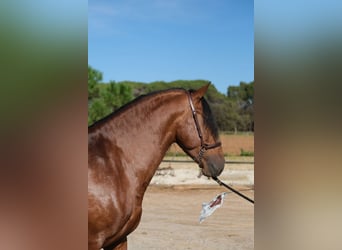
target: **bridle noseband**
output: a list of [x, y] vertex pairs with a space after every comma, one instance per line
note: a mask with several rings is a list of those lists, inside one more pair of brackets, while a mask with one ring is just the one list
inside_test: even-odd
[[204, 142], [202, 132], [200, 127], [199, 124], [196, 111], [194, 107], [190, 92], [187, 92], [190, 106], [194, 120], [196, 129], [199, 137], [200, 138], [201, 148], [200, 148], [197, 160], [197, 164], [198, 163], [200, 168], [203, 168], [202, 160], [203, 156], [207, 150], [215, 148], [221, 146], [221, 142], [216, 142], [213, 144], [208, 144]]

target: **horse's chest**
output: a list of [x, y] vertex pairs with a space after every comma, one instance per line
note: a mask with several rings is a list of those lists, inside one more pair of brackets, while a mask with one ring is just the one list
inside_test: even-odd
[[118, 200], [116, 200], [113, 204], [116, 208], [114, 212], [113, 210], [114, 216], [112, 216], [112, 223], [114, 231], [115, 232], [124, 233], [122, 234], [127, 234], [131, 232], [137, 227], [139, 223], [141, 218], [142, 212], [141, 202], [137, 202], [134, 198], [127, 196], [118, 204]]
[[141, 218], [142, 212], [142, 208], [140, 207], [135, 207], [132, 212], [130, 217], [125, 226], [126, 228], [126, 232], [127, 234], [130, 233], [135, 230], [139, 223]]
[[139, 224], [142, 213], [142, 211], [141, 206], [137, 207], [133, 207], [132, 209], [128, 209], [131, 213], [127, 213], [127, 211], [120, 211], [116, 214], [119, 215], [120, 213], [120, 216], [115, 217], [112, 223], [113, 226], [111, 232], [108, 232], [107, 236], [105, 240], [105, 244], [111, 244], [119, 240], [123, 237], [125, 237], [135, 230]]

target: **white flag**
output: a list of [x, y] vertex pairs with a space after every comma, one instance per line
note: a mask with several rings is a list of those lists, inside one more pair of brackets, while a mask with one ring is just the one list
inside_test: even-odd
[[200, 223], [209, 216], [218, 208], [222, 206], [224, 198], [227, 193], [225, 192], [223, 192], [215, 197], [213, 200], [207, 203], [203, 203], [202, 205], [202, 209], [199, 220]]

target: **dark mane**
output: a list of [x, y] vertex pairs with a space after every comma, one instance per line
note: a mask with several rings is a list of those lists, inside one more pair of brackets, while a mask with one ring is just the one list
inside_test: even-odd
[[[215, 139], [218, 139], [219, 135], [218, 127], [215, 120], [212, 112], [208, 103], [204, 97], [200, 99], [202, 100], [201, 101], [202, 105], [204, 122], [205, 126], [209, 129]], [[195, 91], [191, 89], [190, 92], [194, 92]]]
[[134, 106], [142, 101], [147, 99], [158, 94], [173, 91], [186, 91], [185, 89], [181, 88], [170, 88], [172, 89], [154, 91], [146, 94], [141, 95], [137, 97], [136, 98], [120, 107], [119, 108], [108, 115], [96, 121], [87, 128], [89, 129], [105, 122], [111, 118], [115, 116], [133, 106]]
[[217, 126], [216, 121], [213, 116], [212, 112], [208, 103], [203, 97], [202, 99], [202, 104], [204, 116], [204, 122], [207, 127], [208, 127], [215, 139], [218, 139], [219, 135], [218, 127]]
[[[183, 88], [170, 88], [172, 89], [154, 91], [137, 97], [108, 115], [95, 122], [89, 126], [88, 125], [88, 129], [95, 127], [95, 126], [103, 123], [131, 107], [136, 105], [142, 101], [152, 97], [159, 94], [172, 91], [184, 91], [184, 92], [188, 91]], [[219, 135], [219, 133], [217, 125], [212, 112], [208, 103], [204, 97], [201, 100], [202, 105], [204, 122], [205, 126], [209, 129], [215, 139], [218, 139]], [[189, 92], [194, 92], [194, 90], [190, 88]]]

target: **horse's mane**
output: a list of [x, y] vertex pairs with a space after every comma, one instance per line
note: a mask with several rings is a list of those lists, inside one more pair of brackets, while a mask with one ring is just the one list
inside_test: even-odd
[[182, 88], [170, 88], [170, 89], [154, 91], [146, 94], [141, 95], [137, 97], [136, 98], [120, 107], [116, 110], [104, 117], [96, 121], [88, 127], [88, 129], [105, 122], [111, 118], [116, 116], [123, 112], [131, 107], [132, 107], [145, 100], [147, 100], [152, 97], [162, 93], [170, 92], [175, 91], [183, 91], [185, 92], [186, 90]]
[[[88, 126], [88, 130], [96, 126], [97, 125], [104, 123], [108, 120], [118, 115], [131, 107], [136, 105], [143, 101], [160, 94], [168, 92], [177, 91], [187, 92], [188, 91], [183, 88], [170, 88], [172, 89], [154, 91], [137, 97], [131, 101], [127, 103], [108, 115], [93, 123], [92, 125]], [[210, 131], [216, 140], [219, 136], [218, 128], [209, 105], [205, 98], [201, 98], [202, 108], [203, 110], [204, 124]], [[196, 90], [190, 89], [189, 91], [190, 93], [195, 91]]]

